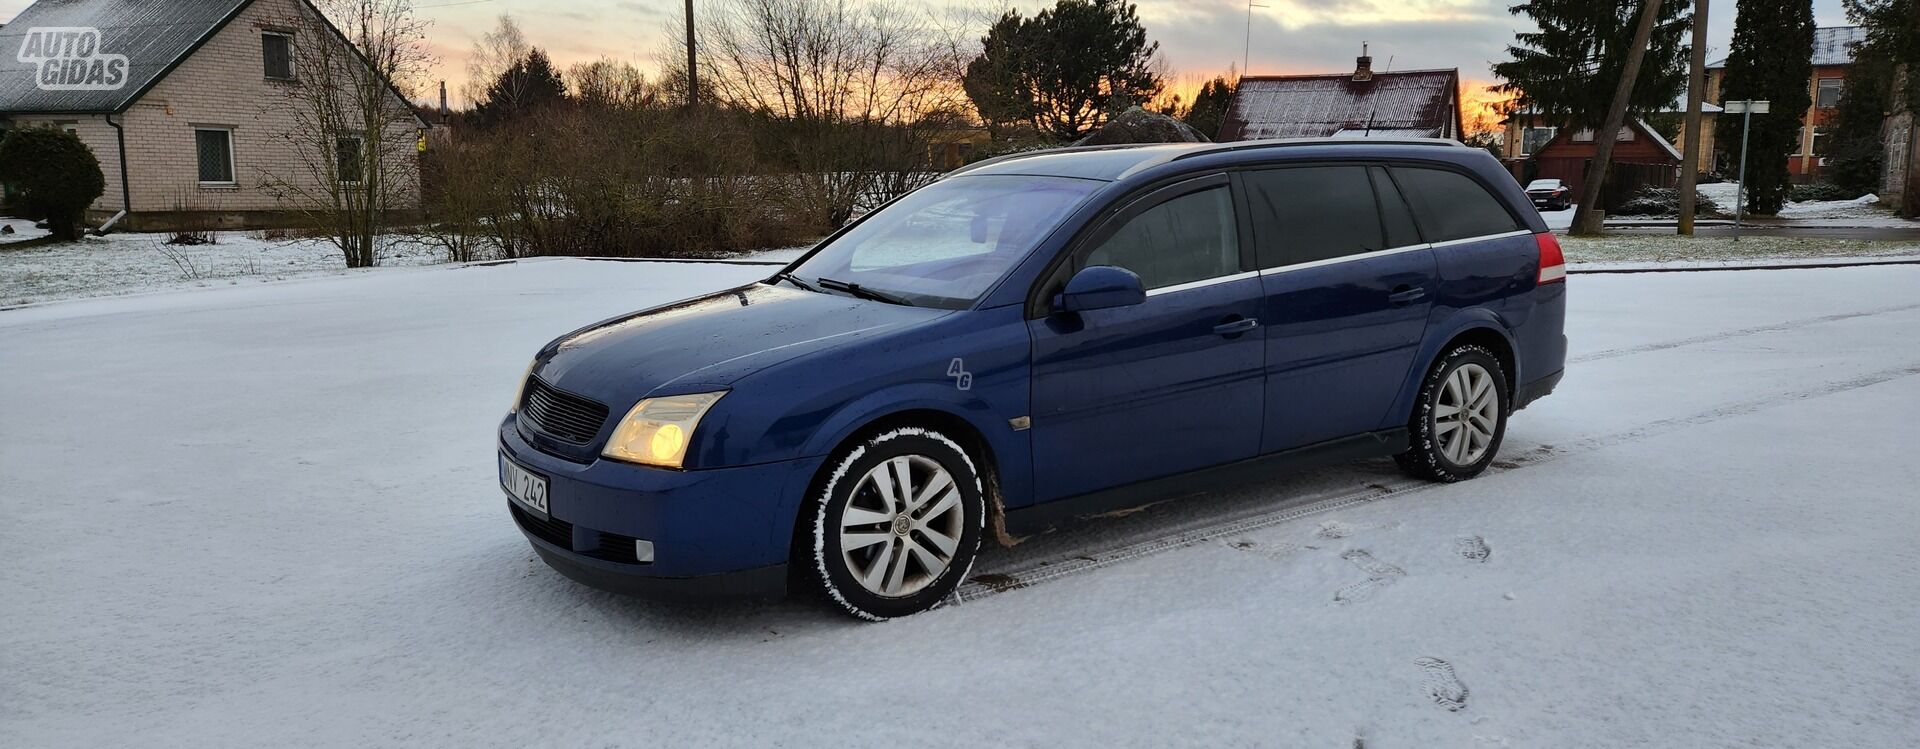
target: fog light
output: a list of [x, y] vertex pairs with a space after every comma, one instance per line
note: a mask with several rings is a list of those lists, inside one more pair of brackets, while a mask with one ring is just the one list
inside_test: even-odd
[[635, 539], [635, 556], [637, 561], [641, 563], [652, 563], [654, 560], [654, 545], [651, 541]]

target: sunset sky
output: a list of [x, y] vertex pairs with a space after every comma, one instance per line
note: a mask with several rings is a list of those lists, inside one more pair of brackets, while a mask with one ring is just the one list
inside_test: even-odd
[[[1257, 0], [1268, 7], [1253, 9], [1251, 70], [1254, 74], [1329, 72], [1349, 69], [1363, 40], [1371, 43], [1377, 69], [1458, 68], [1470, 84], [1469, 99], [1492, 79], [1488, 68], [1525, 22], [1508, 14], [1509, 0]], [[655, 69], [670, 15], [680, 0], [415, 0], [419, 15], [433, 22], [432, 42], [442, 76], [458, 98], [471, 45], [503, 13], [512, 13], [535, 44], [546, 49], [561, 66], [605, 56], [631, 61], [645, 69]], [[1136, 0], [1151, 39], [1158, 41], [1175, 80], [1189, 83], [1239, 65], [1247, 30], [1247, 0]], [[1711, 20], [1712, 56], [1721, 56], [1732, 34], [1734, 2], [1717, 0]], [[1006, 5], [994, 0], [904, 0], [947, 18], [955, 11]], [[1839, 0], [1815, 0], [1816, 17], [1821, 26], [1847, 23]], [[0, 18], [9, 18], [32, 3], [28, 0], [0, 0]], [[1011, 3], [1028, 13], [1051, 0], [1021, 0]]]

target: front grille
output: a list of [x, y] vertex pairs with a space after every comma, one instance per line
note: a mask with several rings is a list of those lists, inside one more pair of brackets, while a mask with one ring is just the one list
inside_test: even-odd
[[591, 554], [596, 557], [609, 561], [626, 564], [636, 564], [640, 563], [636, 555], [635, 538], [628, 536], [599, 531], [597, 540], [598, 546]]
[[528, 380], [520, 409], [520, 416], [542, 433], [572, 444], [585, 445], [597, 435], [610, 414], [606, 405], [550, 387], [536, 376]]
[[572, 550], [573, 525], [568, 522], [554, 518], [542, 519], [527, 512], [516, 504], [509, 504], [516, 521], [531, 534], [563, 549]]

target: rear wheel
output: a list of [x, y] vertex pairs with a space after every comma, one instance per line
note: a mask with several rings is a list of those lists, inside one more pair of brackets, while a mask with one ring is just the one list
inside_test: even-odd
[[1510, 400], [1506, 376], [1498, 358], [1483, 346], [1465, 345], [1452, 349], [1437, 362], [1424, 382], [1410, 422], [1410, 449], [1395, 458], [1402, 468], [1413, 475], [1435, 481], [1454, 482], [1478, 476], [1493, 461], [1504, 435]]
[[969, 572], [978, 551], [985, 515], [982, 486], [970, 457], [955, 441], [934, 431], [910, 427], [887, 431], [844, 450], [819, 496], [813, 501], [811, 560], [798, 560], [818, 592], [852, 615], [875, 621], [914, 614], [934, 608], [948, 597]]

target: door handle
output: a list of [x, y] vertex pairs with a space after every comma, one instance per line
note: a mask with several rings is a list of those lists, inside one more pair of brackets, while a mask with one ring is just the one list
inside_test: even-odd
[[1254, 318], [1241, 318], [1216, 325], [1213, 329], [1214, 334], [1225, 336], [1234, 336], [1254, 330], [1259, 326], [1259, 321]]
[[1426, 289], [1419, 287], [1399, 286], [1388, 297], [1390, 302], [1397, 305], [1408, 304], [1420, 300], [1426, 296]]

